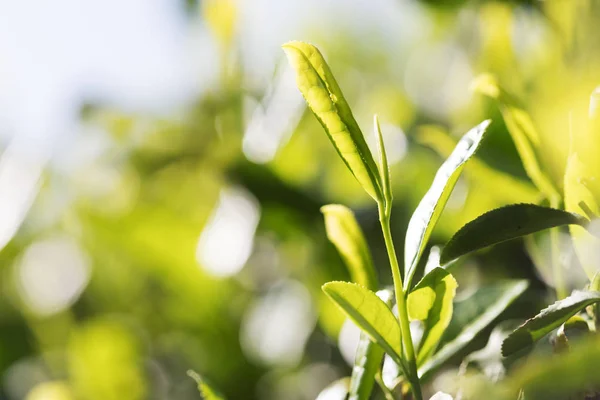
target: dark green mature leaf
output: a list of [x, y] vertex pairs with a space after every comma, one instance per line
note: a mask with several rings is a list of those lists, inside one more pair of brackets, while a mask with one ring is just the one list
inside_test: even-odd
[[[375, 381], [375, 377], [379, 370], [382, 364], [384, 353], [383, 349], [371, 340], [367, 334], [362, 331], [357, 349], [352, 373], [348, 400], [366, 400], [370, 397]], [[391, 290], [382, 290], [376, 294], [390, 307], [393, 296]]]
[[302, 42], [294, 41], [282, 45], [292, 67], [296, 73], [296, 82], [309, 107], [324, 128], [337, 151], [351, 172], [371, 197], [378, 201], [383, 201], [383, 192], [378, 169], [362, 133], [330, 69], [323, 56], [315, 46]]
[[361, 229], [356, 220], [352, 211], [348, 208], [342, 205], [326, 205], [320, 209], [324, 215], [327, 235], [328, 239], [334, 244], [344, 261], [350, 273], [353, 282], [357, 283], [371, 290], [376, 290], [377, 286], [377, 282], [370, 252]]
[[405, 244], [405, 287], [409, 288], [418, 263], [430, 236], [467, 161], [476, 152], [491, 121], [486, 120], [465, 134], [459, 142], [450, 156], [439, 169], [429, 190], [425, 195], [412, 216], [407, 229]]
[[[489, 325], [493, 321], [519, 296], [527, 289], [529, 282], [525, 280], [517, 280], [495, 285], [490, 287], [482, 287], [473, 295], [473, 299], [464, 303], [463, 307], [460, 307], [460, 303], [455, 306], [455, 316], [463, 316], [472, 310], [461, 310], [465, 306], [470, 308], [471, 302], [482, 300], [480, 305], [485, 305], [479, 309], [483, 312], [476, 316], [472, 312], [473, 317], [469, 319], [470, 322], [463, 326], [462, 331], [439, 349], [434, 355], [419, 368], [419, 376], [424, 380], [432, 374], [448, 360], [472, 341], [476, 335]], [[488, 290], [498, 294], [493, 298], [489, 297], [485, 295]]]
[[587, 225], [587, 220], [579, 215], [555, 209], [529, 204], [515, 204], [489, 211], [463, 226], [451, 239], [443, 249], [440, 259], [442, 265], [461, 256], [486, 247], [553, 227], [572, 224], [579, 225]]
[[417, 358], [417, 364], [420, 365], [430, 356], [437, 346], [452, 317], [453, 307], [453, 299], [455, 295], [458, 284], [452, 275], [447, 271], [441, 268], [435, 268], [420, 281], [408, 296], [407, 301], [408, 312], [410, 320], [423, 320], [425, 326], [423, 335]]
[[572, 295], [564, 299], [560, 300], [543, 310], [536, 316], [528, 320], [518, 328], [503, 342], [502, 349], [502, 353], [505, 357], [515, 353], [528, 347], [538, 340], [558, 327], [574, 315], [588, 306], [600, 301], [600, 292], [592, 291], [575, 291]]
[[191, 378], [195, 380], [198, 386], [198, 389], [204, 400], [225, 400], [225, 398], [222, 394], [203, 379], [200, 375], [190, 369], [187, 373]]
[[537, 159], [535, 148], [539, 146], [540, 142], [540, 137], [529, 115], [518, 103], [514, 98], [501, 87], [494, 76], [488, 74], [484, 74], [476, 78], [472, 85], [473, 89], [496, 100], [502, 113], [506, 125], [521, 159], [524, 167], [527, 174], [538, 189], [550, 200], [554, 200], [561, 197], [550, 179], [543, 171]]
[[358, 327], [400, 364], [402, 362], [400, 357], [401, 351], [401, 339], [400, 328], [397, 320], [388, 306], [373, 292], [357, 284], [345, 282], [336, 282], [327, 283], [323, 285], [322, 289]]

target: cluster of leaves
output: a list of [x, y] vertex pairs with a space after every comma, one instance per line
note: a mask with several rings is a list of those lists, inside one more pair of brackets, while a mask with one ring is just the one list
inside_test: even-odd
[[[409, 395], [418, 400], [423, 398], [421, 386], [445, 363], [463, 350], [477, 334], [492, 324], [505, 309], [528, 288], [528, 281], [510, 280], [479, 288], [464, 302], [454, 300], [458, 283], [447, 267], [460, 257], [496, 244], [549, 229], [553, 240], [557, 240], [559, 226], [569, 226], [580, 255], [596, 244], [588, 229], [599, 210], [594, 195], [584, 183], [593, 179], [575, 152], [570, 155], [565, 180], [565, 195], [561, 194], [539, 163], [536, 154], [539, 136], [531, 119], [523, 108], [489, 75], [476, 79], [474, 88], [497, 102], [527, 173], [537, 191], [526, 189], [538, 199], [538, 204], [514, 204], [487, 212], [461, 228], [443, 248], [438, 263], [423, 270], [421, 261], [431, 235], [466, 164], [474, 155], [484, 140], [490, 120], [483, 122], [466, 133], [456, 145], [438, 171], [431, 186], [414, 212], [406, 232], [403, 269], [399, 264], [391, 237], [390, 220], [393, 198], [385, 147], [378, 119], [374, 117], [374, 131], [377, 138], [379, 158], [375, 160], [344, 96], [323, 56], [315, 46], [301, 42], [289, 42], [283, 47], [296, 74], [297, 84], [309, 107], [323, 127], [341, 158], [359, 183], [377, 204], [383, 235], [388, 252], [394, 288], [380, 288], [369, 249], [352, 211], [343, 205], [328, 205], [322, 208], [328, 237], [337, 249], [349, 270], [352, 282], [333, 281], [323, 285], [322, 290], [362, 332], [351, 376], [335, 382], [321, 394], [320, 399], [335, 398], [328, 394], [343, 392], [342, 397], [357, 400], [369, 399], [376, 384], [388, 400]], [[598, 312], [595, 304], [600, 302], [600, 278], [590, 276], [590, 287], [567, 296], [561, 276], [559, 246], [554, 242], [556, 249], [553, 260], [558, 301], [508, 334], [505, 329], [501, 332], [502, 353], [505, 357], [523, 353], [537, 341], [558, 329], [556, 347], [569, 348], [567, 331], [575, 329], [595, 332]], [[522, 380], [497, 396], [535, 396], [536, 391], [529, 382]], [[464, 357], [464, 366], [481, 358], [483, 350]], [[207, 398], [219, 398], [203, 383]], [[418, 340], [413, 339], [417, 324], [423, 330]], [[452, 398], [440, 391], [432, 399]], [[384, 360], [396, 368], [383, 368]], [[414, 277], [421, 275], [420, 281], [413, 283]], [[588, 307], [589, 315], [581, 314]]]

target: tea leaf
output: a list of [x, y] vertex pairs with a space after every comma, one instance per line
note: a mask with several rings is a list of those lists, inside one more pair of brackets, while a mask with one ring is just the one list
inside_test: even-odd
[[359, 328], [365, 333], [398, 363], [402, 363], [400, 356], [401, 352], [401, 343], [400, 328], [397, 320], [388, 306], [373, 292], [357, 284], [345, 282], [330, 282], [323, 285], [322, 289]]
[[344, 261], [351, 275], [352, 281], [372, 290], [377, 289], [377, 282], [371, 256], [362, 231], [356, 220], [352, 211], [348, 208], [342, 205], [326, 205], [320, 209], [324, 215], [326, 230], [328, 239], [334, 244]]
[[429, 190], [425, 195], [411, 217], [407, 230], [405, 242], [405, 268], [407, 268], [405, 275], [405, 288], [409, 288], [418, 263], [430, 236], [466, 163], [477, 150], [491, 121], [486, 120], [465, 134], [459, 142], [450, 156], [439, 169]]
[[[375, 381], [375, 377], [382, 364], [384, 353], [383, 349], [378, 345], [370, 340], [369, 336], [362, 331], [357, 349], [352, 373], [348, 400], [366, 400], [370, 397]], [[376, 294], [389, 306], [391, 306], [392, 294], [390, 290], [382, 290]]]
[[[470, 318], [465, 319], [466, 323], [462, 324], [463, 328], [458, 335], [445, 344], [427, 361], [419, 368], [419, 375], [421, 379], [425, 379], [433, 373], [449, 359], [470, 343], [475, 337], [480, 332], [496, 319], [511, 303], [527, 289], [529, 282], [525, 280], [518, 280], [481, 288], [468, 300], [463, 303], [465, 308], [470, 309], [475, 305], [482, 313], [476, 316], [473, 314], [469, 314]], [[453, 320], [466, 314], [461, 303], [456, 303]], [[487, 294], [494, 293], [499, 295], [492, 297]]]
[[600, 292], [592, 291], [576, 291], [570, 296], [556, 302], [542, 311], [534, 317], [528, 320], [511, 334], [502, 344], [502, 353], [505, 357], [524, 349], [528, 347], [541, 338], [565, 322], [571, 317], [575, 315], [586, 307], [600, 301]]
[[552, 208], [543, 207], [531, 204], [515, 204], [492, 210], [478, 217], [461, 228], [451, 239], [443, 249], [440, 259], [442, 265], [461, 256], [486, 247], [553, 227], [571, 224], [586, 225], [588, 221], [579, 215]]
[[474, 90], [496, 100], [504, 119], [508, 131], [511, 136], [523, 164], [525, 171], [534, 184], [548, 199], [553, 200], [560, 198], [560, 195], [552, 182], [549, 178], [542, 170], [539, 163], [534, 149], [540, 145], [540, 137], [528, 113], [519, 105], [517, 101], [500, 86], [495, 77], [488, 74], [484, 74], [475, 79], [472, 86]]
[[[569, 157], [565, 173], [564, 188], [565, 210], [580, 213], [586, 215], [590, 218], [594, 218], [600, 214], [600, 208], [596, 200], [594, 195], [588, 186], [589, 182], [593, 181], [594, 177], [580, 160], [577, 153], [572, 153]], [[575, 251], [581, 263], [589, 278], [591, 278], [596, 270], [596, 263], [600, 241], [582, 228], [577, 226], [571, 226], [570, 231], [573, 241]]]
[[377, 114], [374, 117], [374, 130], [376, 134], [378, 146], [379, 158], [379, 168], [384, 198], [387, 206], [391, 206], [392, 201], [393, 197], [392, 195], [390, 177], [389, 168], [386, 151], [382, 134]]
[[190, 370], [186, 372], [191, 378], [195, 380], [198, 386], [198, 389], [204, 400], [225, 400], [225, 397], [221, 394], [204, 379], [198, 374], [194, 371]]
[[[500, 171], [491, 167], [477, 157], [473, 157], [469, 162], [469, 168], [464, 172], [474, 184], [482, 191], [488, 194], [492, 198], [497, 200], [500, 205], [518, 202], [528, 202], [535, 203], [539, 201], [540, 195], [538, 189], [529, 182], [516, 178], [512, 175]], [[417, 139], [420, 143], [431, 148], [441, 156], [446, 158], [450, 155], [457, 142], [445, 132], [442, 128], [435, 126], [425, 126], [420, 128]]]
[[296, 73], [296, 82], [309, 107], [324, 128], [337, 151], [349, 169], [368, 194], [377, 201], [383, 201], [383, 195], [379, 172], [365, 139], [328, 65], [322, 55], [316, 47], [306, 43], [294, 41], [287, 43], [282, 46], [292, 67]]
[[447, 271], [441, 268], [435, 268], [420, 281], [408, 296], [407, 301], [408, 312], [411, 320], [420, 320], [425, 321], [425, 328], [418, 353], [417, 360], [418, 365], [422, 364], [424, 360], [428, 358], [438, 345], [440, 340], [452, 318], [453, 306], [453, 299], [455, 295], [458, 284], [452, 275]]

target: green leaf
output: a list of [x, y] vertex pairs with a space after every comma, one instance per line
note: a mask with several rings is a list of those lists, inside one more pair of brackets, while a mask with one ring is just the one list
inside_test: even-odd
[[[596, 199], [589, 187], [590, 183], [594, 181], [594, 176], [580, 160], [577, 153], [572, 153], [569, 157], [565, 171], [564, 188], [565, 210], [586, 215], [590, 218], [594, 218], [600, 214], [600, 208]], [[596, 265], [600, 246], [600, 240], [592, 235], [580, 226], [571, 226], [570, 231], [573, 241], [575, 251], [582, 267], [590, 279], [597, 269]]]
[[430, 188], [421, 201], [412, 216], [407, 229], [405, 244], [405, 268], [407, 268], [405, 275], [405, 288], [409, 288], [418, 263], [430, 236], [466, 163], [477, 150], [491, 121], [486, 120], [465, 134], [459, 142], [450, 156], [439, 169]]
[[362, 231], [356, 220], [352, 211], [348, 208], [342, 205], [327, 205], [320, 208], [324, 215], [326, 230], [328, 239], [334, 244], [344, 261], [351, 275], [352, 281], [372, 290], [377, 289], [377, 282], [371, 256]]
[[195, 372], [191, 370], [187, 371], [187, 373], [191, 378], [195, 380], [198, 386], [198, 389], [204, 400], [225, 400], [225, 397], [221, 394], [203, 378]]
[[525, 280], [517, 280], [480, 288], [468, 299], [455, 305], [454, 319], [449, 326], [456, 325], [453, 321], [459, 319], [466, 322], [459, 323], [463, 330], [447, 342], [427, 361], [419, 369], [419, 376], [424, 380], [437, 370], [449, 359], [470, 343], [475, 337], [479, 333], [491, 323], [519, 296], [527, 289], [529, 282]]
[[580, 311], [586, 307], [600, 301], [600, 292], [592, 291], [576, 291], [570, 296], [556, 302], [542, 311], [534, 317], [528, 320], [518, 328], [503, 342], [502, 349], [502, 353], [505, 357], [527, 348], [535, 342], [558, 327]]
[[471, 87], [476, 91], [494, 99], [497, 101], [508, 131], [512, 138], [523, 164], [525, 171], [537, 188], [550, 200], [555, 201], [560, 197], [559, 193], [550, 179], [542, 170], [536, 156], [535, 149], [540, 143], [540, 137], [528, 113], [520, 106], [516, 100], [499, 85], [495, 77], [487, 73], [476, 78]]
[[571, 224], [586, 225], [588, 221], [579, 215], [556, 209], [538, 206], [533, 204], [515, 204], [492, 210], [478, 217], [461, 228], [451, 239], [443, 249], [440, 259], [442, 265], [461, 256], [486, 247], [554, 227]]
[[[348, 400], [366, 400], [370, 397], [375, 381], [375, 377], [381, 367], [383, 359], [384, 353], [383, 349], [378, 345], [370, 340], [369, 336], [362, 331], [357, 349], [352, 373]], [[382, 290], [376, 294], [389, 306], [391, 306], [392, 294], [390, 290]]]
[[315, 46], [303, 42], [293, 41], [282, 46], [292, 67], [296, 73], [296, 82], [309, 107], [324, 128], [337, 151], [349, 169], [368, 194], [377, 201], [383, 201], [383, 193], [378, 170], [369, 148], [344, 96], [323, 56]]
[[374, 114], [374, 130], [376, 134], [378, 146], [379, 158], [379, 168], [385, 202], [386, 202], [386, 207], [391, 207], [391, 205], [393, 198], [391, 187], [389, 168], [386, 151], [379, 121], [378, 116]]
[[[540, 195], [538, 189], [529, 182], [516, 178], [512, 175], [500, 171], [491, 167], [477, 157], [473, 157], [469, 162], [469, 168], [464, 172], [478, 189], [498, 201], [498, 205], [508, 204], [518, 202], [526, 202], [535, 203], [539, 201]], [[436, 126], [422, 126], [418, 133], [417, 140], [422, 144], [431, 148], [441, 156], [445, 158], [449, 156], [457, 142], [441, 128]]]
[[425, 321], [424, 331], [417, 357], [417, 364], [420, 365], [431, 355], [436, 348], [448, 325], [452, 317], [453, 307], [453, 299], [455, 295], [458, 284], [452, 275], [447, 271], [441, 268], [435, 268], [420, 281], [408, 296], [407, 301], [408, 313], [411, 320], [418, 320]]
[[401, 356], [401, 343], [400, 328], [397, 320], [388, 306], [373, 292], [357, 284], [345, 282], [330, 282], [323, 285], [322, 289], [340, 308], [353, 322], [398, 363], [402, 363]]

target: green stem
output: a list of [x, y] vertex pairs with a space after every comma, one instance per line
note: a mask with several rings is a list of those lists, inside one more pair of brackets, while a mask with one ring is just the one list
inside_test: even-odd
[[400, 270], [391, 234], [390, 221], [391, 207], [379, 205], [380, 221], [391, 267], [395, 292], [402, 338], [404, 353], [408, 362], [409, 371], [405, 371], [411, 386], [412, 391], [416, 400], [422, 400], [422, 394], [417, 370], [415, 353], [411, 334], [406, 301]]

